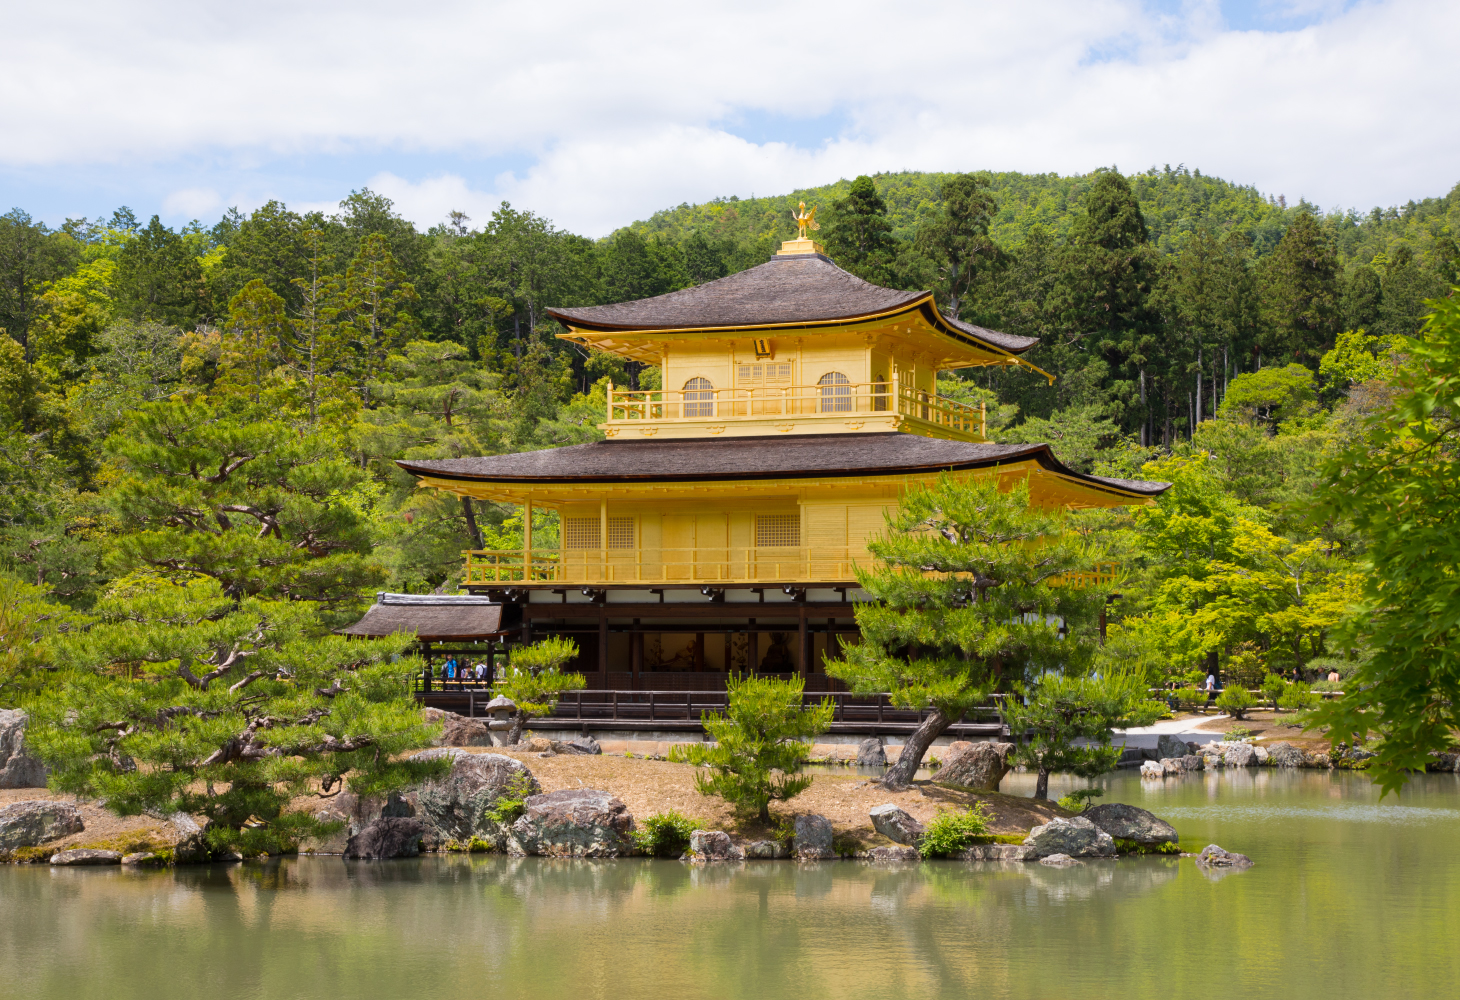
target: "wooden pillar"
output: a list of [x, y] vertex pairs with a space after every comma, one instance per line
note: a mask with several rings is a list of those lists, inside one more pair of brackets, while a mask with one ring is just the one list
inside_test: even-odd
[[640, 619], [635, 618], [633, 622], [634, 628], [630, 635], [632, 684], [635, 689], [639, 688], [643, 666], [643, 633], [639, 631]]
[[811, 666], [810, 635], [808, 627], [807, 612], [806, 606], [802, 604], [799, 608], [798, 622], [799, 672], [803, 678], [811, 673]]
[[[523, 512], [523, 559], [522, 579], [525, 583], [531, 579], [532, 520], [532, 505], [530, 499], [524, 501]], [[524, 633], [526, 636], [526, 624], [524, 620]]]
[[607, 501], [606, 497], [600, 502], [600, 582], [607, 581], [607, 558], [608, 524]]
[[723, 672], [729, 673], [732, 668], [732, 645], [733, 633], [729, 631], [725, 631], [723, 638]]
[[604, 676], [605, 683], [608, 666], [608, 617], [606, 605], [599, 605], [599, 624], [598, 633], [599, 639], [598, 662], [598, 672]]

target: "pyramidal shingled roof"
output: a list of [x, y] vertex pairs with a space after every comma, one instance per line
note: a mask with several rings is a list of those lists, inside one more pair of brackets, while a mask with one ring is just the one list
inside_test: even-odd
[[930, 292], [894, 290], [871, 284], [846, 271], [820, 253], [778, 256], [766, 263], [715, 281], [654, 297], [607, 305], [579, 308], [554, 308], [546, 311], [561, 323], [583, 330], [673, 330], [849, 322], [878, 315], [918, 308], [930, 324], [957, 339], [978, 341], [1009, 353], [1021, 353], [1037, 343], [1037, 338], [1020, 337], [986, 329], [942, 315]]

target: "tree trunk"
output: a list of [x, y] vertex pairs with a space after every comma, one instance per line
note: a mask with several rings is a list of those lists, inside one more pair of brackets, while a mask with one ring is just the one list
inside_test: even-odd
[[472, 498], [467, 496], [461, 497], [463, 511], [471, 542], [475, 549], [484, 549], [484, 539], [475, 517]]
[[507, 746], [514, 746], [520, 743], [527, 719], [526, 712], [519, 711], [514, 718], [512, 728], [508, 731]]
[[887, 789], [895, 791], [908, 788], [919, 765], [932, 742], [957, 720], [951, 719], [935, 708], [932, 713], [909, 738], [903, 748], [896, 764], [889, 768], [881, 782]]
[[1035, 799], [1048, 801], [1048, 784], [1050, 771], [1042, 768], [1038, 772], [1036, 787], [1033, 796]]

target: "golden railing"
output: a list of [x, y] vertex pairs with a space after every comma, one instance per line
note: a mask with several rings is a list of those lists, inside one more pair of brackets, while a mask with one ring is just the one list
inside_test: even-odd
[[465, 585], [505, 582], [549, 582], [573, 585], [599, 583], [721, 583], [846, 582], [854, 579], [853, 558], [866, 559], [865, 550], [842, 547], [750, 547], [716, 546], [688, 548], [598, 549], [475, 550], [466, 552]]
[[[872, 561], [863, 548], [823, 546], [781, 547], [754, 547], [714, 546], [686, 548], [598, 549], [535, 548], [531, 550], [467, 550], [464, 584], [473, 585], [500, 583], [558, 583], [570, 585], [609, 583], [674, 583], [733, 584], [819, 582], [847, 582], [855, 580], [854, 561], [866, 566]], [[1070, 586], [1077, 589], [1114, 582], [1119, 568], [1116, 564], [1099, 564], [1091, 571], [1051, 578], [1049, 586]]]
[[986, 437], [986, 413], [983, 405], [974, 407], [893, 382], [716, 389], [626, 390], [609, 386], [607, 394], [607, 422], [643, 421], [730, 420], [795, 417], [844, 418], [896, 413], [971, 436]]

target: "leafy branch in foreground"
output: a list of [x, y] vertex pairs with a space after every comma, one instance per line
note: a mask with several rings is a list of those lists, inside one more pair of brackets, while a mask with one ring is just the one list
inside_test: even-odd
[[1360, 598], [1338, 632], [1344, 644], [1368, 646], [1374, 654], [1345, 681], [1344, 697], [1323, 704], [1313, 715], [1334, 742], [1361, 740], [1376, 729], [1385, 735], [1369, 768], [1386, 793], [1401, 788], [1411, 772], [1424, 770], [1430, 752], [1449, 749], [1460, 723], [1460, 616], [1460, 538], [1454, 527], [1460, 508], [1460, 296], [1427, 302], [1433, 310], [1419, 338], [1396, 343], [1395, 350], [1409, 358], [1395, 379], [1399, 394], [1389, 405], [1372, 414], [1358, 434], [1330, 460], [1315, 517], [1348, 518], [1368, 543], [1360, 565], [1365, 574]]
[[157, 580], [127, 586], [99, 603], [94, 621], [76, 633], [56, 639], [52, 652], [59, 675], [50, 690], [27, 705], [33, 719], [27, 741], [52, 769], [51, 788], [103, 799], [118, 815], [188, 813], [206, 818], [209, 846], [251, 854], [291, 851], [302, 837], [328, 832], [308, 809], [290, 809], [291, 800], [304, 794], [331, 795], [346, 783], [356, 793], [378, 795], [442, 771], [443, 761], [399, 761], [401, 753], [429, 745], [435, 730], [423, 723], [408, 695], [407, 680], [417, 661], [401, 655], [411, 640], [404, 636], [363, 642], [321, 633], [313, 603], [248, 600], [233, 604], [215, 581], [197, 578], [180, 586]]

